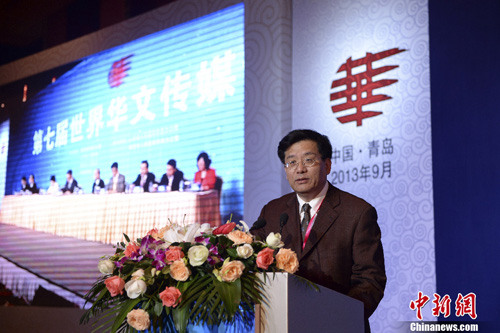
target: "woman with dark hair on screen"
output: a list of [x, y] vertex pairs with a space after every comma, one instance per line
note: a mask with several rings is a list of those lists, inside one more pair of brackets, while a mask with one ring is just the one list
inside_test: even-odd
[[197, 161], [198, 169], [199, 171], [195, 173], [194, 183], [199, 184], [201, 190], [207, 190], [214, 189], [216, 181], [216, 173], [214, 169], [210, 168], [211, 160], [206, 152], [201, 152], [198, 156]]

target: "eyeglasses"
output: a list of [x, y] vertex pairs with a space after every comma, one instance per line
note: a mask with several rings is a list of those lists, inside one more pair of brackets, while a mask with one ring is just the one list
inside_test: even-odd
[[[315, 165], [318, 161], [316, 158], [307, 158], [302, 161], [302, 165], [305, 167], [311, 167]], [[290, 170], [296, 169], [300, 162], [296, 160], [292, 160], [284, 164], [285, 168], [289, 170]]]

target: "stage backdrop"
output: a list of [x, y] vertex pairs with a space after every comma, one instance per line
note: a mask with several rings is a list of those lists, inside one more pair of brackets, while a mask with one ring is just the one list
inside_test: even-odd
[[[48, 188], [50, 175], [55, 175], [60, 186], [64, 186], [66, 170], [72, 169], [74, 177], [88, 194], [91, 190], [95, 168], [101, 168], [101, 177], [107, 183], [110, 177], [110, 165], [118, 161], [120, 173], [126, 176], [127, 183], [133, 182], [138, 175], [141, 161], [147, 160], [158, 181], [165, 172], [167, 161], [172, 158], [177, 160], [177, 168], [183, 171], [186, 179], [192, 180], [197, 169], [197, 155], [205, 150], [212, 159], [212, 166], [223, 179], [222, 216], [232, 212], [243, 215], [244, 128], [244, 5], [239, 4], [76, 61], [62, 76], [52, 78], [53, 71], [23, 80], [25, 99], [12, 126], [7, 175], [6, 194], [12, 194], [19, 188], [21, 175], [35, 174], [39, 187]], [[31, 87], [40, 85], [39, 80], [45, 80], [43, 89], [34, 95]]]
[[[430, 114], [428, 13], [426, 1], [342, 1], [295, 1], [293, 9], [293, 128], [312, 128], [328, 135], [334, 148], [331, 173], [328, 178], [333, 185], [363, 198], [373, 205], [378, 211], [386, 262], [387, 283], [385, 296], [370, 320], [373, 332], [386, 332], [397, 331], [401, 321], [417, 320], [415, 312], [409, 309], [410, 301], [416, 299], [419, 291], [431, 296], [436, 290], [434, 239]], [[423, 309], [424, 320], [436, 320], [430, 313], [431, 305]]]

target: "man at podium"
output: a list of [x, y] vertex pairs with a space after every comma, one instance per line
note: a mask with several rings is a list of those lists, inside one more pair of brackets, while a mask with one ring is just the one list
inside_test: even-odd
[[280, 232], [285, 246], [295, 251], [299, 259], [299, 269], [296, 274], [318, 284], [350, 296], [363, 302], [365, 311], [365, 330], [369, 332], [368, 318], [375, 310], [383, 296], [386, 282], [383, 250], [381, 242], [381, 232], [377, 222], [377, 214], [375, 208], [362, 199], [332, 186], [326, 179], [331, 170], [332, 147], [328, 137], [311, 130], [293, 130], [280, 141], [278, 148], [278, 156], [283, 164], [287, 179], [294, 192], [271, 201], [262, 208], [258, 223], [251, 232], [263, 238], [271, 232]]

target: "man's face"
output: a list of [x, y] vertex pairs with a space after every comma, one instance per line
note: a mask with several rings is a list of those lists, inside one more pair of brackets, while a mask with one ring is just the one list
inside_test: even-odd
[[[297, 166], [293, 167], [285, 168], [286, 176], [289, 183], [292, 188], [301, 198], [307, 202], [311, 200], [320, 193], [324, 185], [327, 180], [327, 176], [330, 172], [331, 168], [331, 160], [328, 158], [323, 161], [317, 147], [317, 143], [311, 140], [304, 140], [296, 143], [289, 147], [285, 153], [285, 163], [295, 161]], [[316, 161], [312, 166], [307, 167], [302, 164], [307, 159], [312, 159]]]
[[29, 182], [30, 184], [34, 184], [34, 179], [31, 175], [29, 178]]
[[118, 172], [118, 169], [116, 167], [112, 167], [111, 169], [113, 177], [114, 176], [116, 176]]
[[26, 180], [25, 179], [21, 179], [21, 183], [24, 187], [26, 184]]
[[144, 175], [148, 173], [148, 168], [146, 164], [145, 163], [141, 163], [141, 166], [140, 171], [141, 175]]
[[72, 175], [68, 173], [66, 175], [68, 181], [70, 181], [72, 179]]
[[100, 171], [99, 170], [95, 170], [94, 176], [96, 180], [100, 178]]
[[166, 174], [170, 177], [174, 174], [175, 170], [175, 168], [173, 166], [169, 165], [167, 165], [166, 170]]

